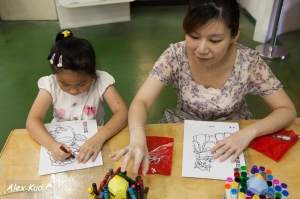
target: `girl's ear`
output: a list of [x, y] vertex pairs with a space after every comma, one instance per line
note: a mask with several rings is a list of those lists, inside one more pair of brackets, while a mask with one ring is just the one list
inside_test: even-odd
[[231, 43], [235, 43], [238, 39], [241, 31], [241, 26], [239, 26], [237, 34], [232, 38]]

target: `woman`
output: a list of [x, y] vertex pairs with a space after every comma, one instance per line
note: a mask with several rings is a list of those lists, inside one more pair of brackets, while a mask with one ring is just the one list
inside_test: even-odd
[[178, 95], [177, 109], [198, 117], [203, 120], [244, 120], [253, 118], [246, 103], [247, 94], [255, 94], [261, 96], [272, 111], [268, 116], [257, 122], [242, 129], [216, 144], [210, 152], [214, 153], [214, 159], [220, 158], [221, 163], [232, 155], [231, 162], [233, 162], [255, 137], [271, 133], [283, 128], [296, 118], [296, 111], [293, 104], [283, 89], [282, 85], [256, 51], [236, 42], [241, 30], [239, 23], [240, 12], [238, 3], [234, 0], [191, 0], [189, 7], [183, 23], [183, 27], [185, 35], [185, 41], [173, 44], [159, 57], [148, 77], [136, 95], [129, 109], [129, 121], [130, 145], [110, 155], [117, 161], [124, 154], [124, 158], [121, 171], [125, 171], [130, 158], [134, 158], [133, 176], [136, 175], [141, 162], [143, 167], [142, 175], [146, 175], [149, 165], [149, 157], [147, 149], [144, 127], [147, 119], [147, 113], [159, 94], [167, 84], [172, 83], [174, 89]]

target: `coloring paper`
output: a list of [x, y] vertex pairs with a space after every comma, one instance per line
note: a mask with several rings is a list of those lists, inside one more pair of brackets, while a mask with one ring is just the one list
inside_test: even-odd
[[200, 121], [184, 120], [184, 136], [183, 151], [182, 174], [183, 177], [187, 177], [204, 178], [213, 179], [226, 180], [227, 177], [232, 176], [236, 167], [246, 166], [245, 163], [244, 155], [245, 154], [241, 153], [234, 163], [229, 163], [233, 155], [228, 158], [228, 159], [221, 163], [220, 164], [219, 159], [213, 160], [213, 154], [209, 152], [212, 147], [215, 146], [217, 140], [221, 140], [225, 138], [238, 131], [239, 127], [238, 123], [218, 122], [210, 122]]
[[99, 153], [97, 159], [93, 163], [90, 158], [85, 164], [78, 164], [76, 159], [78, 154], [77, 150], [80, 146], [84, 144], [84, 142], [98, 132], [96, 120], [90, 120], [84, 121], [71, 121], [51, 123], [45, 124], [47, 131], [59, 142], [63, 143], [69, 147], [72, 151], [72, 154], [76, 157], [74, 158], [70, 157], [63, 161], [57, 161], [53, 160], [50, 152], [45, 147], [41, 146], [40, 154], [39, 175], [43, 175], [48, 174], [61, 172], [70, 170], [74, 170], [93, 167], [96, 166], [103, 165], [102, 152]]

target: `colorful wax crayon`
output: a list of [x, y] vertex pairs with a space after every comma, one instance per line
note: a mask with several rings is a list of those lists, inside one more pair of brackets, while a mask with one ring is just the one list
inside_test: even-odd
[[144, 192], [144, 199], [147, 199], [148, 194], [149, 190], [149, 187], [145, 187]]
[[134, 193], [132, 188], [128, 188], [128, 191], [131, 199], [137, 199]]
[[109, 199], [108, 188], [108, 187], [106, 184], [104, 187], [104, 199]]
[[87, 190], [90, 195], [94, 198], [97, 198], [97, 196], [94, 192], [92, 188], [89, 187]]
[[110, 172], [107, 172], [104, 177], [102, 181], [106, 184], [107, 181], [110, 175]]
[[137, 195], [137, 199], [141, 199], [140, 187], [138, 186], [136, 186]]
[[110, 177], [106, 184], [110, 183], [109, 182], [114, 176], [119, 174], [121, 170], [121, 167], [118, 167], [115, 171], [112, 176], [110, 174]]
[[144, 179], [140, 178], [138, 184], [140, 186], [141, 196], [142, 199], [144, 198], [144, 187], [143, 180]]
[[102, 190], [99, 195], [99, 199], [104, 199], [104, 192]]
[[135, 195], [137, 197], [136, 185], [134, 184], [132, 184], [131, 187], [132, 188]]
[[92, 186], [94, 192], [98, 197], [99, 193], [100, 192], [98, 192], [96, 183], [93, 183]]
[[120, 171], [118, 175], [123, 178], [130, 183], [128, 184], [130, 185], [137, 183], [132, 179], [123, 173], [121, 172]]

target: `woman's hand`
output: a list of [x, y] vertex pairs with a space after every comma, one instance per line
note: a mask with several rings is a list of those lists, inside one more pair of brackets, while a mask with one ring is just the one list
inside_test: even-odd
[[101, 135], [102, 134], [98, 132], [90, 138], [80, 147], [79, 146], [78, 153], [79, 151], [77, 158], [78, 163], [82, 163], [85, 164], [92, 156], [92, 161], [93, 163], [96, 159], [105, 141], [102, 137]]
[[232, 155], [234, 155], [233, 156], [230, 162], [233, 163], [254, 138], [255, 136], [254, 134], [241, 130], [237, 132], [232, 134], [228, 137], [222, 140], [217, 141], [217, 144], [209, 151], [212, 153], [216, 152], [215, 153], [213, 157], [215, 159], [219, 158], [220, 157], [219, 161], [222, 162], [224, 161]]
[[[54, 142], [50, 145], [49, 152], [50, 150], [51, 154], [52, 158], [57, 161], [63, 161], [72, 155], [71, 154], [72, 151], [68, 146], [56, 141]], [[65, 150], [65, 151], [61, 149], [62, 146]]]
[[134, 162], [132, 174], [134, 178], [138, 175], [138, 170], [142, 161], [142, 176], [146, 176], [147, 173], [149, 168], [149, 156], [146, 141], [141, 141], [143, 142], [136, 140], [138, 141], [132, 141], [128, 146], [109, 155], [109, 157], [114, 158], [115, 161], [119, 160], [124, 154], [124, 159], [121, 168], [121, 172], [127, 171], [126, 170], [126, 169], [131, 158], [134, 158]]

